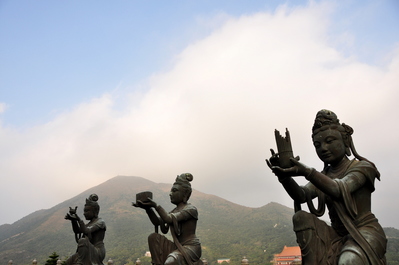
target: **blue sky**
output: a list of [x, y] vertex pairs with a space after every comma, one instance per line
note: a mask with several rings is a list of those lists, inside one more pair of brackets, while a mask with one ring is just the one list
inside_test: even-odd
[[135, 1], [124, 1], [117, 3], [90, 1], [84, 2], [76, 1], [68, 4], [49, 1], [34, 2], [30, 1], [15, 2], [11, 1], [3, 1], [1, 10], [2, 68], [2, 92], [1, 96], [10, 108], [4, 116], [4, 121], [10, 125], [25, 126], [48, 120], [54, 112], [61, 111], [92, 97], [97, 96], [116, 88], [123, 89], [123, 87], [140, 81], [152, 73], [167, 68], [172, 58], [190, 42], [209, 33], [213, 25], [198, 24], [198, 19], [206, 20], [222, 14], [237, 15], [254, 12], [267, 8], [274, 8], [278, 0], [270, 7], [259, 1], [243, 5], [240, 1], [204, 1], [192, 2], [170, 1], [166, 3]]
[[[264, 163], [270, 147], [274, 146], [273, 129], [290, 129], [294, 143], [304, 162], [316, 168], [321, 166], [312, 148], [309, 133], [316, 112], [322, 108], [331, 108], [342, 120], [355, 128], [354, 140], [360, 154], [375, 162], [383, 175], [375, 193], [376, 214], [385, 226], [395, 226], [398, 216], [390, 216], [389, 210], [396, 207], [384, 201], [395, 193], [399, 183], [393, 178], [396, 171], [394, 157], [399, 147], [395, 137], [398, 93], [399, 5], [396, 1], [350, 1], [122, 1], [116, 2], [100, 1], [0, 1], [0, 164], [4, 181], [0, 191], [1, 201], [12, 200], [11, 207], [2, 203], [0, 211], [10, 213], [1, 217], [0, 223], [11, 223], [36, 210], [50, 207], [116, 175], [138, 175], [156, 182], [172, 182], [175, 175], [186, 171], [194, 173], [194, 187], [203, 192], [214, 194], [240, 204], [257, 208], [273, 200], [291, 207], [291, 202]], [[29, 203], [20, 199], [33, 190], [39, 191]], [[384, 136], [371, 141], [383, 129]]]

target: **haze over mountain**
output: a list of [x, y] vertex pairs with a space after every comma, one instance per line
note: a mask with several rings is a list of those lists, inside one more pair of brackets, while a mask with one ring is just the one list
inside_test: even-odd
[[[78, 215], [83, 219], [83, 206], [87, 197], [93, 193], [99, 194], [100, 216], [106, 221], [107, 227], [105, 242], [107, 253], [105, 261], [111, 258], [115, 264], [131, 264], [138, 258], [142, 259], [144, 265], [148, 262], [143, 256], [148, 249], [147, 242], [147, 237], [154, 229], [145, 212], [141, 209], [130, 206], [135, 199], [135, 193], [148, 190], [153, 192], [155, 201], [168, 210], [174, 208], [167, 197], [172, 184], [157, 183], [138, 177], [117, 176], [49, 209], [37, 211], [12, 224], [0, 225], [0, 263], [5, 264], [12, 259], [16, 265], [23, 264], [29, 264], [36, 258], [39, 264], [44, 264], [51, 252], [57, 252], [63, 260], [76, 251], [76, 245], [70, 222], [63, 218], [70, 207], [78, 206]], [[285, 245], [290, 246], [296, 245], [294, 232], [292, 230], [291, 218], [294, 210], [276, 203], [270, 203], [260, 208], [251, 208], [235, 204], [216, 196], [202, 193], [194, 189], [189, 202], [196, 206], [199, 211], [199, 218], [197, 234], [201, 240], [203, 249], [203, 256], [212, 264], [219, 258], [230, 258], [233, 264], [239, 264], [243, 256], [247, 257], [251, 264], [267, 264], [275, 253], [279, 253]], [[390, 232], [393, 241], [398, 242], [399, 235], [398, 230], [391, 228]], [[191, 185], [195, 188], [195, 177]], [[395, 251], [397, 245], [391, 249]]]

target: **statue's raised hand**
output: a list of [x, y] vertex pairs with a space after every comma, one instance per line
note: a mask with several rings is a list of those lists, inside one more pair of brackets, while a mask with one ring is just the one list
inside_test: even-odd
[[273, 166], [280, 166], [279, 161], [279, 154], [277, 153], [272, 149], [270, 149], [271, 153], [271, 157], [268, 159], [266, 159], [266, 161], [269, 167], [271, 168]]
[[279, 158], [279, 154], [277, 153], [272, 149], [270, 149], [271, 153], [271, 157], [270, 158], [265, 160], [268, 166], [278, 178], [280, 182], [281, 181], [285, 178], [290, 177], [290, 175], [286, 174], [280, 170], [283, 169], [280, 167]]
[[148, 197], [146, 201], [138, 200], [137, 199], [136, 203], [132, 203], [133, 206], [136, 207], [146, 209], [150, 209], [152, 207], [156, 207], [157, 205], [152, 199]]
[[73, 214], [67, 213], [65, 217], [66, 220], [77, 221], [81, 220], [80, 219], [78, 215], [77, 214]]
[[299, 161], [299, 157], [295, 157], [290, 159], [291, 163], [295, 164], [293, 165], [295, 166], [291, 167], [292, 171], [292, 176], [308, 176], [311, 172], [313, 168], [309, 167], [306, 165], [300, 162]]
[[290, 158], [290, 160], [293, 165], [292, 167], [286, 168], [282, 168], [278, 166], [274, 166], [270, 164], [271, 163], [267, 161], [269, 166], [272, 170], [274, 174], [278, 177], [280, 181], [288, 177], [304, 176], [308, 176], [311, 172], [312, 168], [307, 166], [299, 161], [299, 157], [295, 157], [297, 158]]
[[79, 207], [75, 206], [75, 208], [69, 207], [69, 212], [66, 214], [65, 219], [73, 221], [74, 220], [79, 221], [80, 219], [77, 215], [77, 213], [76, 215], [77, 209]]
[[269, 167], [278, 178], [280, 182], [284, 180], [286, 178], [297, 176], [306, 176], [310, 174], [311, 168], [308, 167], [299, 161], [300, 157], [298, 156], [294, 158], [290, 158], [290, 160], [293, 166], [288, 168], [284, 168], [280, 167], [278, 153], [275, 153], [273, 149], [270, 149], [272, 155], [268, 161], [266, 158], [266, 162]]

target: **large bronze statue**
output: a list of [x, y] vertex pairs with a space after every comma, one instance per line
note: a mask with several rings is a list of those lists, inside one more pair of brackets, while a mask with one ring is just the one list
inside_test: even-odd
[[[373, 265], [386, 264], [385, 256], [387, 240], [383, 230], [378, 221], [371, 211], [371, 195], [375, 188], [374, 183], [376, 178], [380, 180], [380, 175], [375, 165], [371, 162], [357, 153], [352, 140], [353, 129], [344, 123], [340, 123], [334, 112], [326, 110], [321, 110], [317, 114], [312, 131], [312, 140], [318, 156], [324, 163], [324, 169], [320, 172], [299, 162], [299, 158], [291, 158], [289, 166], [280, 166], [279, 161], [279, 154], [273, 151], [270, 160], [265, 160], [295, 203], [296, 212], [293, 217], [294, 230], [303, 256], [303, 264], [307, 265], [342, 264], [369, 264]], [[328, 209], [331, 227], [317, 217], [324, 215], [326, 205]], [[304, 176], [309, 182], [304, 186], [299, 186], [293, 177]], [[310, 213], [303, 211], [299, 206], [303, 203], [307, 203]], [[313, 198], [318, 198], [318, 205], [317, 210], [312, 201]], [[348, 157], [352, 152], [355, 158], [351, 160]]]
[[75, 239], [78, 244], [76, 253], [71, 256], [66, 262], [67, 265], [77, 264], [82, 265], [102, 265], [104, 260], [106, 251], [105, 250], [103, 240], [105, 235], [106, 227], [104, 220], [98, 217], [100, 208], [97, 202], [98, 198], [97, 194], [92, 194], [86, 201], [84, 208], [84, 213], [85, 219], [89, 221], [86, 225], [76, 213], [77, 206], [75, 209], [70, 208], [70, 212], [66, 214], [65, 219], [70, 220], [72, 224], [72, 228], [75, 234]]
[[[190, 197], [192, 191], [190, 183], [194, 177], [189, 173], [184, 173], [177, 177], [175, 182], [172, 187], [170, 193], [170, 201], [177, 206], [169, 213], [165, 211], [162, 207], [152, 200], [151, 196], [140, 199], [144, 195], [138, 195], [136, 202], [132, 204], [136, 207], [144, 208], [155, 228], [156, 232], [151, 234], [148, 239], [149, 247], [152, 259], [152, 264], [159, 265], [186, 265], [201, 264], [201, 245], [199, 240], [196, 235], [196, 228], [198, 217], [197, 208], [187, 202]], [[169, 229], [173, 238], [173, 242], [169, 240], [164, 236], [158, 233], [158, 226], [165, 235]], [[143, 193], [148, 195], [148, 192]]]

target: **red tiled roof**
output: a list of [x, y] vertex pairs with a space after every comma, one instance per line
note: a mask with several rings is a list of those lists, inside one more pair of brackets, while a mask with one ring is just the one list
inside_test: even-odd
[[299, 246], [290, 247], [284, 246], [284, 247], [283, 251], [279, 254], [275, 254], [276, 257], [285, 256], [283, 257], [292, 256], [301, 256], [301, 251]]

